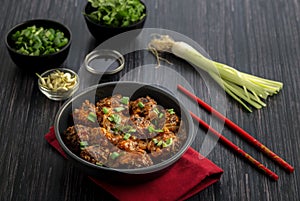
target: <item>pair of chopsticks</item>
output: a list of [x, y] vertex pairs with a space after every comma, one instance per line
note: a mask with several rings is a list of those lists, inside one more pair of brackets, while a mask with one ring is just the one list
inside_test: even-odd
[[[270, 158], [290, 173], [294, 171], [293, 167], [264, 145], [240, 127], [230, 120], [224, 116], [212, 107], [199, 98], [189, 91], [182, 86], [178, 84], [178, 89], [186, 95], [197, 102], [199, 105], [222, 121], [224, 121], [225, 125], [227, 126], [249, 142], [249, 143], [253, 145]], [[220, 142], [229, 147], [233, 151], [239, 154], [244, 158], [251, 163], [256, 167], [265, 173], [274, 180], [278, 180], [278, 175], [266, 167], [247, 153], [240, 148], [214, 129], [212, 128], [205, 122], [197, 116], [192, 112], [190, 110], [190, 115], [205, 129], [209, 131], [213, 134], [219, 138]]]

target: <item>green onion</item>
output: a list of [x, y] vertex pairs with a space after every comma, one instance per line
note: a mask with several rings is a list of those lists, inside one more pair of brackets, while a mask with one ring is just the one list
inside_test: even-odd
[[119, 124], [121, 121], [121, 116], [117, 114], [112, 114], [112, 115], [108, 117], [109, 121], [114, 122], [117, 124]]
[[159, 62], [159, 58], [158, 52], [170, 52], [179, 57], [187, 61], [196, 66], [196, 67], [205, 71], [231, 96], [237, 101], [241, 104], [250, 112], [253, 111], [247, 106], [246, 102], [255, 108], [259, 109], [267, 105], [260, 99], [265, 99], [269, 96], [276, 94], [281, 90], [283, 86], [282, 82], [275, 81], [266, 79], [240, 72], [233, 68], [227, 65], [214, 61], [210, 60], [204, 56], [199, 52], [191, 46], [184, 42], [174, 41], [170, 36], [166, 35], [162, 35], [153, 39], [149, 44], [149, 48], [152, 52], [157, 57]]
[[152, 126], [148, 126], [148, 131], [151, 133], [155, 131], [154, 127]]
[[119, 157], [120, 154], [117, 152], [112, 152], [110, 155], [110, 157], [114, 160], [118, 157]]
[[163, 113], [159, 113], [158, 118], [160, 119], [165, 115]]
[[109, 112], [108, 108], [107, 107], [103, 107], [102, 110], [103, 113], [106, 114]]
[[113, 109], [117, 112], [120, 112], [126, 109], [123, 107], [117, 107]]
[[163, 141], [161, 139], [157, 144], [157, 146], [161, 146], [163, 143]]
[[96, 122], [97, 118], [97, 116], [94, 112], [90, 112], [88, 115], [87, 119], [92, 122], [94, 122], [92, 123]]
[[153, 138], [152, 140], [156, 145], [158, 142], [159, 141], [155, 138]]
[[160, 113], [158, 109], [159, 108], [154, 108], [153, 111], [157, 114], [159, 114]]
[[104, 164], [100, 162], [96, 162], [96, 165], [101, 166], [105, 165]]
[[128, 140], [130, 138], [131, 134], [130, 133], [126, 133], [123, 137], [124, 140]]
[[142, 108], [141, 109], [145, 107], [145, 106], [142, 102], [138, 102], [138, 107]]
[[175, 114], [174, 109], [168, 109], [167, 111], [171, 114]]
[[121, 99], [121, 103], [125, 105], [127, 105], [129, 102], [129, 97], [123, 96]]
[[82, 147], [88, 146], [88, 142], [86, 141], [81, 141], [80, 144], [81, 148]]
[[163, 147], [167, 147], [171, 145], [173, 143], [173, 139], [172, 138], [168, 138], [166, 141], [166, 142], [163, 143]]
[[13, 34], [11, 39], [13, 40], [15, 47], [16, 51], [22, 54], [33, 56], [36, 56], [45, 55], [57, 52], [69, 42], [68, 38], [64, 36], [64, 33], [59, 30], [55, 30], [51, 28], [49, 29], [44, 28], [33, 25], [33, 26], [26, 27], [25, 29], [18, 31], [17, 31]]
[[149, 127], [148, 125], [148, 130], [150, 133], [157, 132], [163, 132], [163, 130], [161, 129], [155, 129], [154, 127], [150, 125]]

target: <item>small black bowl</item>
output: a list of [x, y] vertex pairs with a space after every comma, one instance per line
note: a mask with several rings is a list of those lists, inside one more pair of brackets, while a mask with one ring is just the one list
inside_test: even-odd
[[[112, 27], [105, 25], [97, 23], [89, 18], [85, 13], [90, 13], [96, 9], [92, 7], [92, 6], [90, 2], [88, 2], [85, 7], [84, 9], [84, 13], [83, 15], [86, 23], [89, 30], [92, 35], [97, 41], [102, 42], [112, 37], [125, 32], [134, 30], [138, 29], [142, 29], [145, 23], [147, 16], [147, 10], [146, 6], [142, 1], [141, 3], [145, 6], [145, 10], [146, 16], [141, 20], [135, 23], [125, 27]], [[140, 33], [137, 31], [132, 37], [133, 38]]]
[[[49, 69], [54, 68], [58, 68], [66, 59], [68, 55], [72, 39], [72, 35], [70, 29], [66, 26], [58, 22], [52, 20], [44, 19], [36, 19], [30, 20], [17, 25], [10, 29], [6, 36], [5, 41], [8, 51], [14, 63], [23, 70], [27, 72], [36, 72], [41, 73]], [[12, 36], [16, 31], [25, 29], [34, 25], [40, 27], [57, 29], [63, 32], [65, 37], [67, 37], [69, 40], [68, 44], [63, 47], [58, 52], [47, 55], [35, 56], [31, 56], [22, 54], [17, 52], [14, 48], [14, 41], [12, 40]]]
[[[156, 178], [164, 174], [185, 152], [189, 148], [193, 141], [195, 136], [192, 118], [187, 110], [172, 94], [157, 86], [135, 82], [121, 81], [123, 82], [111, 82], [97, 85], [90, 87], [66, 102], [64, 104], [60, 109], [56, 116], [54, 126], [57, 140], [69, 159], [86, 174], [93, 177], [110, 182], [137, 183], [148, 181]], [[148, 167], [137, 168], [133, 169], [119, 169], [95, 165], [81, 158], [71, 151], [64, 142], [62, 135], [65, 130], [74, 123], [71, 117], [72, 110], [79, 107], [87, 98], [92, 104], [102, 99], [113, 95], [114, 94], [120, 94], [131, 97], [134, 101], [137, 98], [149, 96], [154, 98], [161, 107], [168, 108], [173, 108], [175, 112], [179, 115], [184, 125], [187, 136], [179, 151], [170, 157], [161, 162]]]

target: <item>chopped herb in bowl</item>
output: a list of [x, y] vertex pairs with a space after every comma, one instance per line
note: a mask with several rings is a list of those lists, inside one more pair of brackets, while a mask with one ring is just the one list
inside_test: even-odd
[[46, 55], [54, 53], [60, 51], [60, 49], [68, 44], [69, 40], [67, 37], [65, 37], [63, 32], [57, 29], [50, 28], [38, 27], [34, 25], [33, 25], [24, 29], [16, 31], [12, 36], [12, 39], [14, 42], [15, 47], [14, 47], [17, 52], [26, 55], [35, 56]]
[[139, 0], [88, 0], [92, 7], [92, 11], [89, 13], [83, 13], [93, 21], [100, 24], [106, 25], [110, 27], [126, 27], [135, 23], [143, 19], [146, 15], [145, 9], [145, 5]]

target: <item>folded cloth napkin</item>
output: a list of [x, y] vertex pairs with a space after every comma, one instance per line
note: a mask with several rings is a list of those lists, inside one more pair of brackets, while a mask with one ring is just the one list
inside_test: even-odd
[[[206, 158], [198, 154], [198, 152], [191, 148], [189, 148], [183, 156], [164, 174], [158, 178], [145, 183], [136, 185], [116, 185], [90, 177], [93, 182], [110, 193], [119, 200], [129, 201], [133, 200], [154, 201], [165, 200], [163, 201], [184, 200], [206, 188], [219, 180], [223, 172], [223, 170]], [[49, 132], [45, 136], [46, 140], [58, 151], [66, 158], [66, 155], [60, 146], [55, 136], [53, 127], [51, 127]]]

